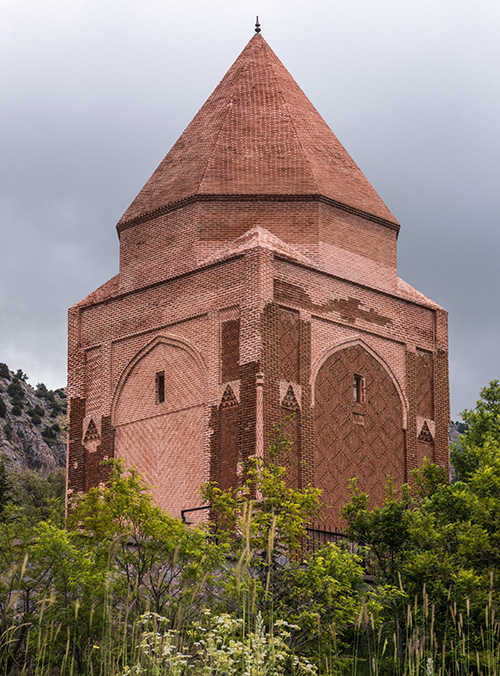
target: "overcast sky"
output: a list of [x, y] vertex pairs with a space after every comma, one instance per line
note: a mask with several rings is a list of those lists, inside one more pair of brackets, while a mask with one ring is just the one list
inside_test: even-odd
[[43, 381], [52, 389], [66, 384], [66, 309], [118, 272], [117, 221], [253, 34], [254, 15], [259, 14], [264, 37], [328, 123], [402, 225], [399, 238], [399, 276], [449, 310], [452, 419], [475, 404], [480, 388], [500, 375], [500, 302], [499, 297], [500, 205], [500, 2], [493, 0], [271, 0], [252, 2], [247, 0], [0, 0], [0, 360], [27, 372], [31, 384]]

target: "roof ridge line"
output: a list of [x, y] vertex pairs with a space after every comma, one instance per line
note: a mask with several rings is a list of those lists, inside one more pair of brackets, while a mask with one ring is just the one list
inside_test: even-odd
[[[281, 89], [277, 87], [279, 94], [282, 99], [291, 123], [295, 136], [308, 165], [313, 182], [315, 185], [317, 190], [317, 194], [321, 194], [316, 176], [312, 167], [312, 163], [305, 149], [299, 134], [287, 101], [283, 94]], [[270, 61], [268, 61], [272, 73], [277, 86], [278, 84], [278, 79], [273, 67], [272, 66]], [[295, 81], [292, 76], [291, 76], [296, 85], [299, 86]], [[279, 58], [272, 52], [277, 60]], [[288, 72], [285, 67], [286, 72]]]
[[[234, 98], [234, 93], [231, 97], [230, 101], [226, 104], [223, 115], [221, 117], [222, 119], [217, 132], [214, 142], [210, 151], [208, 155], [207, 161], [205, 164], [201, 178], [198, 184], [198, 188], [196, 194], [202, 194], [202, 187], [208, 167], [215, 149], [216, 148], [225, 122], [228, 115], [230, 106], [232, 106]], [[240, 70], [240, 73], [245, 71], [247, 64]]]

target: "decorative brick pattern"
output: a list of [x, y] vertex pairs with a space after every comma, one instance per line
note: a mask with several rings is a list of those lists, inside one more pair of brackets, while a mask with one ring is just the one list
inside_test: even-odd
[[[372, 504], [382, 501], [387, 473], [399, 484], [428, 456], [449, 469], [447, 431], [449, 418], [446, 311], [397, 277], [396, 259], [397, 221], [260, 35], [251, 41], [119, 222], [120, 273], [69, 310], [68, 396], [69, 400], [68, 491], [84, 491], [110, 476], [103, 460], [117, 456], [136, 467], [155, 488], [155, 498], [162, 507], [176, 515], [200, 504], [199, 486], [210, 479], [225, 487], [237, 484], [240, 462], [257, 454], [265, 458], [274, 427], [282, 421], [291, 443], [288, 485], [304, 487], [309, 484], [323, 487], [329, 524], [337, 527], [349, 477], [358, 475], [360, 486], [371, 494]], [[363, 378], [367, 395], [354, 400], [354, 374]]]
[[220, 407], [222, 409], [238, 406], [238, 401], [230, 385], [227, 385], [221, 400]]
[[417, 350], [416, 357], [416, 403], [417, 415], [429, 419], [434, 419], [434, 396], [433, 357], [431, 352]]
[[90, 422], [87, 427], [87, 430], [84, 437], [84, 444], [90, 441], [94, 441], [100, 439], [100, 436], [96, 426], [93, 420], [91, 418]]
[[294, 488], [298, 488], [300, 481], [300, 460], [301, 456], [300, 441], [300, 412], [292, 412], [284, 406], [281, 412], [282, 416], [283, 431], [290, 444], [290, 446], [286, 453], [285, 457], [278, 459], [283, 463], [287, 470], [287, 486]]
[[179, 517], [181, 510], [200, 506], [199, 488], [203, 482], [203, 451], [204, 413], [203, 406], [196, 407], [175, 411], [155, 417], [136, 421], [116, 428], [116, 456], [124, 458], [127, 464], [135, 466], [148, 483], [153, 486], [153, 494], [157, 503], [164, 509], [173, 515]]
[[229, 407], [220, 408], [220, 443], [219, 452], [220, 464], [218, 480], [220, 487], [225, 489], [236, 486], [238, 482], [237, 473], [237, 468], [239, 459], [239, 410], [237, 405]]
[[298, 312], [280, 307], [278, 313], [277, 321], [279, 354], [279, 374], [281, 379], [295, 382], [299, 382], [299, 316]]
[[240, 323], [239, 318], [221, 322], [221, 342], [222, 346], [221, 353], [221, 362], [222, 382], [239, 379], [239, 343]]
[[68, 403], [68, 462], [67, 466], [68, 482], [68, 488], [71, 492], [76, 491], [83, 491], [85, 488], [85, 449], [83, 445], [83, 423], [85, 416], [85, 399], [74, 397], [70, 397]]
[[426, 420], [424, 423], [418, 437], [418, 441], [427, 443], [432, 444], [434, 440]]
[[299, 411], [300, 407], [295, 395], [294, 391], [292, 386], [290, 385], [287, 390], [286, 394], [281, 403], [281, 405], [285, 410], [290, 411]]
[[[434, 455], [434, 462], [445, 468], [448, 474], [450, 470], [449, 457], [449, 440], [448, 435], [450, 415], [449, 394], [448, 367], [448, 355], [446, 350], [438, 349], [434, 353], [433, 358], [435, 378], [434, 381], [434, 399], [435, 431], [434, 442], [435, 446]], [[445, 314], [443, 310], [440, 319], [446, 320]]]
[[[340, 509], [348, 498], [348, 480], [354, 476], [358, 476], [358, 486], [369, 494], [373, 504], [379, 504], [384, 496], [387, 477], [392, 476], [396, 486], [404, 481], [404, 440], [401, 405], [394, 385], [382, 368], [366, 351], [359, 347], [351, 347], [333, 354], [320, 369], [316, 382], [315, 405], [315, 429], [316, 451], [315, 478], [316, 485], [323, 489], [323, 499], [329, 507], [326, 519], [331, 526], [340, 525]], [[366, 380], [366, 404], [354, 403], [353, 389], [354, 374], [361, 374]], [[353, 418], [353, 413], [364, 417], [364, 424], [360, 427]]]

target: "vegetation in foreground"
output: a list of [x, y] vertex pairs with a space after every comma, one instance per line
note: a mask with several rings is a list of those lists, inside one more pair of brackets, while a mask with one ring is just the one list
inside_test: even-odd
[[352, 498], [344, 510], [348, 538], [343, 548], [330, 545], [308, 554], [305, 526], [321, 512], [320, 492], [310, 487], [299, 491], [288, 487], [283, 466], [289, 443], [278, 435], [265, 466], [255, 458], [246, 469], [246, 481], [239, 491], [222, 491], [215, 485], [204, 486], [204, 497], [211, 502], [217, 527], [189, 528], [157, 509], [143, 480], [114, 462], [109, 484], [76, 500], [65, 530], [60, 480], [14, 476], [0, 463], [0, 673], [6, 674], [200, 675], [357, 674], [496, 675], [500, 668], [500, 641], [498, 620], [500, 536], [500, 384], [494, 380], [482, 393], [476, 408], [463, 414], [468, 429], [453, 453], [456, 481], [449, 485], [440, 469], [428, 463], [398, 492], [389, 483], [385, 503], [377, 509], [368, 508], [368, 497], [352, 485]]

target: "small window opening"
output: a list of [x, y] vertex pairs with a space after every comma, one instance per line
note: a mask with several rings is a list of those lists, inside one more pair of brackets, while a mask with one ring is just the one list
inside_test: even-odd
[[156, 373], [156, 403], [163, 403], [165, 400], [165, 378], [164, 371]]
[[365, 403], [365, 378], [359, 375], [354, 375], [353, 386], [354, 403], [362, 404]]

